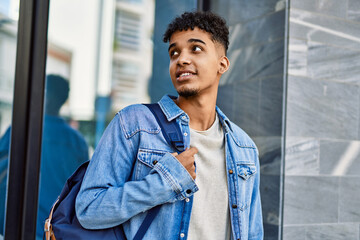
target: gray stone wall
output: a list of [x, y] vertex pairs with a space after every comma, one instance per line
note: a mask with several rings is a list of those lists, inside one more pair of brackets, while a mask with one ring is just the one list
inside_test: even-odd
[[286, 129], [286, 150], [285, 159], [283, 239], [287, 240], [334, 239], [359, 240], [360, 212], [360, 113], [360, 0], [291, 0], [289, 12], [289, 30], [287, 94]]
[[261, 169], [261, 191], [265, 236], [266, 240], [279, 239], [281, 187], [281, 147], [282, 133], [284, 68], [285, 28], [286, 15], [285, 8], [285, 1], [279, 0], [240, 0], [216, 1], [212, 0], [211, 9], [225, 18], [230, 26], [230, 43], [228, 54], [231, 64], [229, 71], [225, 74], [220, 81], [219, 91], [217, 104], [231, 120], [246, 131], [255, 141], [259, 149]]

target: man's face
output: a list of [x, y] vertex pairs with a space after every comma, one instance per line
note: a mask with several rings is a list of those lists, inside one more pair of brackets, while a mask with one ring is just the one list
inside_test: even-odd
[[211, 41], [211, 35], [205, 31], [198, 28], [193, 29], [195, 30], [179, 31], [175, 32], [171, 37], [169, 43], [169, 54], [170, 58], [169, 71], [172, 82], [179, 95], [186, 98], [208, 93], [216, 94], [220, 77], [228, 68], [228, 61], [225, 55], [224, 48], [219, 43]]

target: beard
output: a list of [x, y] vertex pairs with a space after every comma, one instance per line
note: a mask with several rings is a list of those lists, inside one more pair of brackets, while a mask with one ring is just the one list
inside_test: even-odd
[[177, 91], [179, 95], [180, 96], [186, 98], [186, 99], [197, 96], [199, 92], [199, 90], [197, 89], [179, 89], [181, 90]]

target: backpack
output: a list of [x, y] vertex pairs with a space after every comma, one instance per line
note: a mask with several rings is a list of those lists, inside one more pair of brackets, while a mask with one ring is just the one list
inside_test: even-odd
[[[109, 239], [126, 240], [126, 238], [122, 225], [106, 229], [91, 230], [83, 228], [80, 224], [76, 216], [75, 209], [75, 203], [76, 197], [80, 189], [87, 168], [90, 161], [87, 161], [80, 166], [66, 182], [59, 197], [53, 205], [48, 218], [45, 222], [44, 231], [44, 236], [46, 240], [75, 239], [93, 240], [104, 239]], [[175, 119], [169, 122], [158, 104], [144, 104], [152, 112], [161, 128], [163, 135], [168, 143], [175, 148], [178, 153], [184, 151], [184, 144], [180, 128]], [[152, 222], [159, 212], [161, 206], [159, 205], [149, 210], [143, 222], [139, 228], [133, 240], [141, 240]]]

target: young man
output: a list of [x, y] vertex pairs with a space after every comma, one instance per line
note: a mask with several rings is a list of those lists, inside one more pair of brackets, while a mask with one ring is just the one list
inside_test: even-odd
[[187, 150], [178, 155], [166, 142], [156, 121], [151, 112], [144, 105], [134, 105], [121, 110], [109, 125], [92, 158], [76, 202], [77, 217], [83, 226], [91, 229], [106, 228], [122, 224], [128, 239], [132, 239], [146, 215], [146, 211], [158, 205], [162, 205], [159, 213], [145, 234], [144, 239], [160, 239], [164, 240], [187, 239], [211, 239], [215, 240], [246, 239], [258, 240], [263, 238], [262, 216], [259, 189], [259, 167], [258, 154], [255, 144], [243, 131], [229, 120], [216, 106], [217, 91], [221, 76], [228, 70], [230, 64], [226, 54], [228, 43], [228, 29], [224, 20], [212, 13], [192, 12], [177, 18], [169, 25], [164, 37], [165, 42], [169, 41], [169, 52], [170, 60], [169, 71], [172, 82], [178, 93], [178, 97], [164, 96], [158, 103], [169, 121], [175, 119], [181, 128]]

